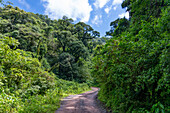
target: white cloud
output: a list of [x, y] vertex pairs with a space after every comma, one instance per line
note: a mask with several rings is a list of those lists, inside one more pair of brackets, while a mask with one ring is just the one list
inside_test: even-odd
[[111, 7], [107, 7], [104, 9], [107, 14], [109, 13], [112, 8], [112, 5]]
[[54, 19], [58, 19], [63, 17], [64, 15], [70, 18], [73, 18], [75, 20], [80, 19], [80, 21], [87, 22], [88, 22], [90, 17], [90, 12], [92, 11], [92, 7], [89, 5], [88, 0], [41, 0], [46, 3], [44, 4], [45, 10], [45, 14], [49, 16], [50, 18]]
[[22, 5], [26, 6], [27, 9], [31, 8], [30, 7], [30, 5], [24, 0], [18, 0], [20, 4], [24, 4]]
[[117, 6], [116, 6], [112, 9], [116, 10], [117, 8]]
[[102, 8], [111, 0], [96, 0], [94, 4], [94, 5], [98, 10], [98, 8]]
[[96, 15], [92, 21], [92, 24], [98, 25], [102, 23], [102, 15]]
[[125, 18], [129, 19], [129, 12], [124, 12], [126, 13], [123, 13], [119, 15], [117, 15], [121, 18], [125, 17]]
[[111, 9], [116, 10], [119, 5], [122, 5], [120, 4], [124, 1], [122, 0], [113, 0], [113, 1], [110, 7], [108, 7], [108, 6], [104, 9], [107, 14], [111, 11], [109, 10], [113, 10]]
[[124, 1], [122, 0], [113, 0], [113, 4], [112, 2], [113, 5], [118, 5], [122, 3]]

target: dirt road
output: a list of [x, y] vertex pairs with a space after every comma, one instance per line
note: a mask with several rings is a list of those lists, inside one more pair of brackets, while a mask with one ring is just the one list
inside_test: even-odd
[[92, 91], [89, 91], [85, 93], [77, 95], [71, 95], [65, 98], [61, 101], [61, 105], [60, 108], [54, 113], [106, 113], [105, 111], [100, 108], [97, 104], [96, 99], [97, 94], [99, 89], [97, 88], [92, 87]]

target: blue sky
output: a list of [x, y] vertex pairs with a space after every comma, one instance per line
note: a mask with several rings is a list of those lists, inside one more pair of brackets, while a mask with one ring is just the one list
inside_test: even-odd
[[8, 1], [12, 2], [14, 5], [20, 8], [26, 10], [24, 11], [30, 12], [48, 15], [51, 19], [58, 19], [65, 15], [66, 16], [70, 18], [73, 18], [75, 22], [82, 21], [90, 25], [96, 30], [100, 32], [101, 36], [104, 36], [106, 31], [109, 31], [110, 29], [110, 22], [114, 21], [115, 19], [124, 17], [129, 18], [128, 13], [126, 10], [121, 8], [121, 3], [124, 1], [122, 0], [4, 0], [5, 2]]

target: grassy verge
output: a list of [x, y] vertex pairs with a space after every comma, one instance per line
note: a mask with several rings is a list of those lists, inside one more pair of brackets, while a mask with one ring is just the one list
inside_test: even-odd
[[16, 112], [23, 113], [49, 113], [53, 112], [59, 108], [60, 106], [60, 99], [72, 94], [77, 94], [82, 93], [91, 89], [89, 87], [88, 85], [84, 83], [80, 84], [75, 82], [62, 80], [63, 79], [59, 79], [57, 80], [56, 81], [55, 88], [50, 89], [43, 95], [38, 95], [30, 96], [30, 97], [26, 99], [15, 96], [17, 95], [11, 94], [7, 94], [3, 92], [0, 95], [0, 112], [5, 113], [18, 113]]

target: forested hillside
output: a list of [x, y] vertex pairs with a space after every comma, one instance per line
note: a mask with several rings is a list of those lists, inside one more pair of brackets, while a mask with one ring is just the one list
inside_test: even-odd
[[[81, 22], [74, 24], [72, 19], [70, 19], [65, 16], [61, 19], [57, 20], [52, 20], [46, 15], [41, 15], [28, 12], [21, 10], [17, 7], [13, 7], [9, 5], [5, 5], [5, 7], [1, 9], [0, 18], [1, 26], [0, 31], [3, 36], [11, 37], [17, 39], [20, 44], [14, 49], [20, 49], [26, 51], [32, 52], [32, 56], [37, 59], [41, 62], [44, 69], [49, 72], [51, 71], [55, 73], [58, 77], [69, 80], [74, 80], [78, 82], [85, 82], [90, 76], [88, 72], [87, 64], [86, 62], [89, 58], [90, 54], [95, 46], [98, 42], [96, 38], [100, 36], [99, 32], [93, 30], [91, 26]], [[86, 71], [86, 74], [81, 72]]]
[[113, 37], [103, 46], [98, 46], [95, 52], [95, 56], [93, 60], [94, 63], [92, 72], [94, 76], [100, 84], [101, 89], [99, 93], [99, 99], [103, 102], [111, 109], [113, 113], [166, 113], [170, 112], [170, 97], [169, 99], [170, 91], [170, 69], [169, 65], [170, 53], [170, 13], [169, 0], [125, 0], [122, 4], [122, 8], [127, 8], [130, 14], [130, 18], [128, 21], [126, 18], [118, 19], [112, 22], [111, 23], [111, 30], [105, 33]]
[[47, 15], [37, 14], [25, 11], [13, 6], [11, 2], [5, 3], [1, 0], [0, 1], [0, 74], [0, 113], [51, 113], [58, 109], [61, 98], [62, 98], [71, 94], [77, 94], [85, 91], [90, 90], [90, 86], [95, 85], [101, 87], [97, 98], [101, 101], [114, 113], [166, 113], [170, 112], [170, 65], [170, 32], [170, 13], [169, 0], [124, 0], [122, 4], [122, 8], [126, 8], [130, 15], [130, 19], [122, 18], [118, 18], [110, 23], [110, 30], [106, 32], [106, 37], [100, 37], [100, 33], [96, 31], [89, 25], [83, 22], [74, 22], [72, 19], [65, 16], [61, 19], [55, 20], [50, 19]]
[[93, 30], [91, 26], [86, 24], [82, 22], [74, 23], [72, 19], [70, 19], [65, 16], [61, 19], [57, 20], [51, 20], [47, 15], [35, 14], [30, 12], [26, 12], [16, 7], [10, 6], [12, 5], [1, 4], [0, 11], [0, 112], [5, 113], [21, 112], [26, 113], [34, 112], [35, 113], [39, 112], [40, 113], [53, 112], [59, 107], [59, 103], [61, 98], [70, 94], [75, 94], [83, 92], [90, 89], [86, 82], [90, 83], [92, 80], [89, 69], [90, 69], [91, 62], [90, 58], [93, 51], [97, 44], [103, 44], [104, 40], [97, 38], [100, 36], [99, 32]]

